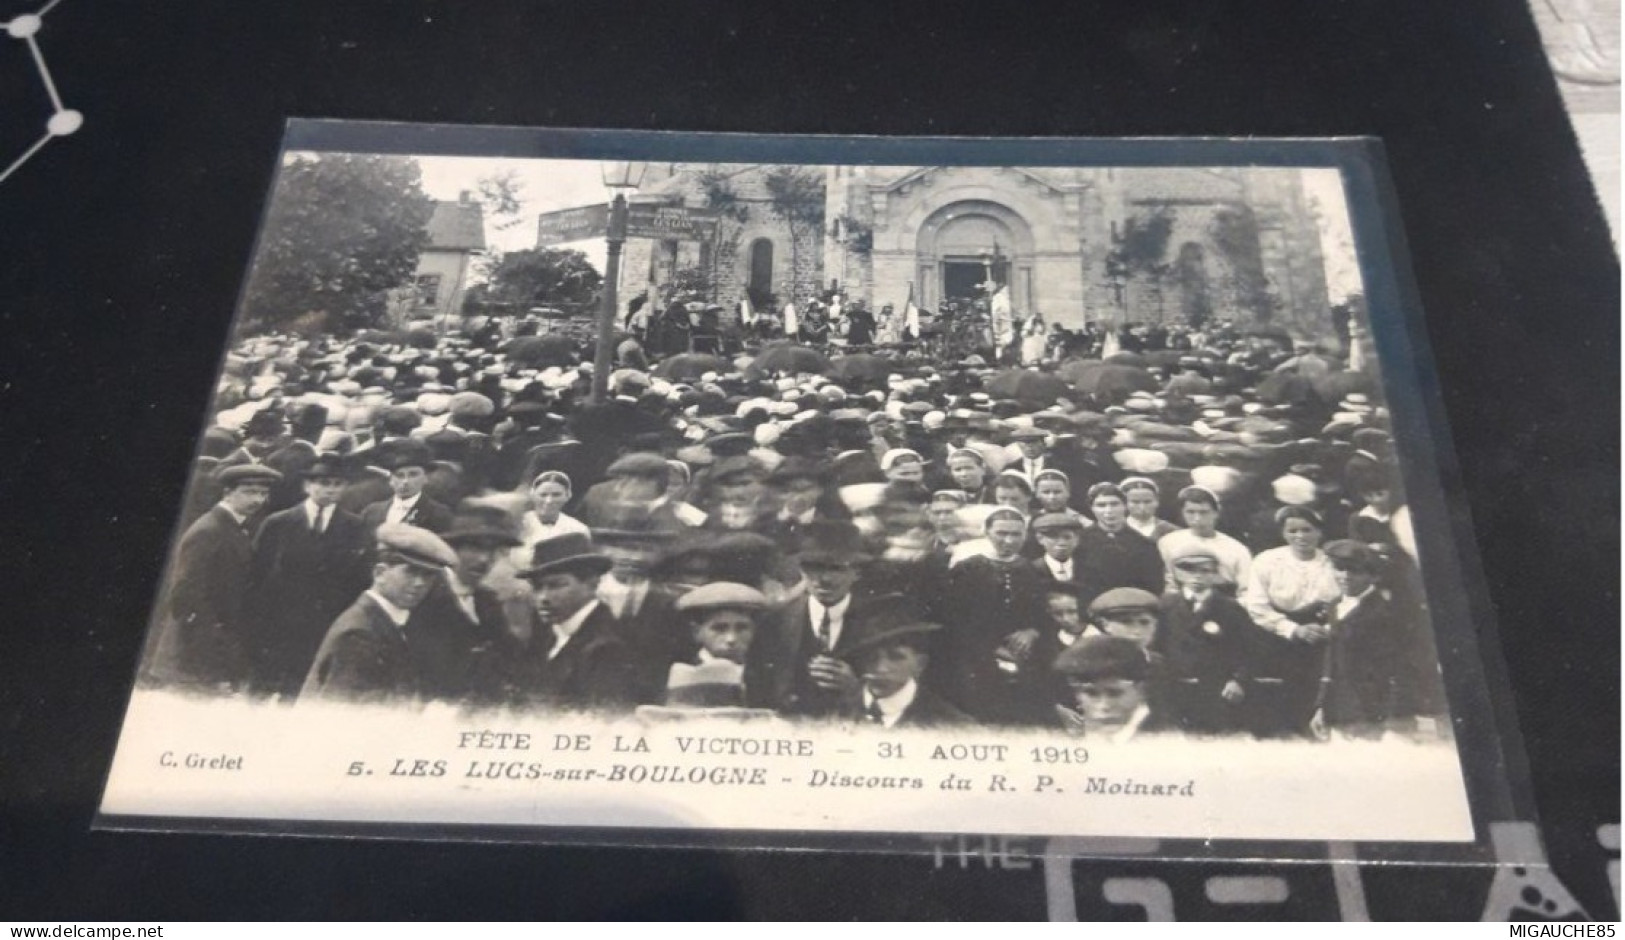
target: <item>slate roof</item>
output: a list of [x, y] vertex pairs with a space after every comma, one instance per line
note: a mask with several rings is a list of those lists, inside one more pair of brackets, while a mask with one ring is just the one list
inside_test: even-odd
[[430, 250], [481, 251], [485, 249], [482, 207], [478, 203], [454, 201], [437, 201], [427, 227]]

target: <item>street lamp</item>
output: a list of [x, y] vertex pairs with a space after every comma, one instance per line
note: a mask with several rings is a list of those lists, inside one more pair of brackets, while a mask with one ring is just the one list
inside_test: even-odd
[[618, 309], [617, 292], [621, 251], [627, 235], [627, 210], [626, 192], [639, 188], [648, 164], [641, 162], [606, 161], [601, 164], [603, 186], [613, 191], [606, 233], [607, 255], [603, 299], [600, 315], [592, 385], [592, 401], [601, 402], [607, 399], [608, 379], [613, 362], [613, 336]]

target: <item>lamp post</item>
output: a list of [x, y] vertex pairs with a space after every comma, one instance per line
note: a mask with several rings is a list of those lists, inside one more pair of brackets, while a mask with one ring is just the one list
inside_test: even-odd
[[640, 186], [647, 163], [610, 161], [601, 165], [604, 186], [613, 192], [608, 219], [606, 236], [607, 254], [602, 308], [600, 313], [592, 383], [592, 402], [601, 403], [607, 399], [609, 373], [613, 364], [613, 338], [618, 306], [618, 285], [621, 251], [627, 236], [628, 216], [626, 192]]

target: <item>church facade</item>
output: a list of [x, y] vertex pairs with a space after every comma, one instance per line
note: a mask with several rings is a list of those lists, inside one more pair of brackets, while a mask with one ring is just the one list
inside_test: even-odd
[[746, 296], [758, 310], [836, 290], [875, 309], [889, 304], [900, 310], [910, 297], [924, 309], [985, 297], [988, 282], [1008, 287], [1016, 315], [1077, 327], [1089, 321], [1274, 323], [1297, 335], [1320, 337], [1330, 333], [1326, 278], [1315, 211], [1296, 169], [1246, 167], [1159, 168], [938, 166], [902, 167], [656, 164], [634, 200], [712, 208], [723, 212], [716, 239], [706, 244], [629, 240], [621, 289], [634, 295], [647, 286], [668, 290], [675, 283], [703, 284], [725, 307]]

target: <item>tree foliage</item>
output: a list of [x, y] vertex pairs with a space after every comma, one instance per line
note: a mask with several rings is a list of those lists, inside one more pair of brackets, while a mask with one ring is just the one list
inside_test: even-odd
[[493, 260], [485, 270], [487, 282], [476, 287], [472, 292], [477, 302], [510, 304], [522, 309], [538, 306], [549, 306], [572, 311], [588, 306], [595, 300], [602, 285], [602, 277], [581, 251], [569, 249], [539, 248], [508, 252]]
[[762, 181], [769, 194], [771, 210], [789, 228], [792, 266], [792, 294], [797, 297], [804, 296], [801, 274], [800, 255], [803, 243], [808, 237], [822, 232], [825, 219], [825, 192], [822, 179], [816, 170], [794, 165], [780, 165], [767, 172]]
[[1211, 224], [1212, 241], [1227, 263], [1237, 304], [1243, 309], [1251, 311], [1259, 324], [1272, 321], [1277, 304], [1264, 269], [1257, 218], [1249, 207], [1239, 206], [1216, 211]]
[[322, 322], [326, 329], [346, 331], [380, 323], [386, 310], [388, 292], [409, 283], [428, 240], [427, 228], [434, 202], [423, 192], [419, 168], [411, 158], [377, 155], [325, 154], [295, 157], [283, 167], [270, 207], [245, 298], [245, 324], [249, 329], [280, 330], [298, 323]]

